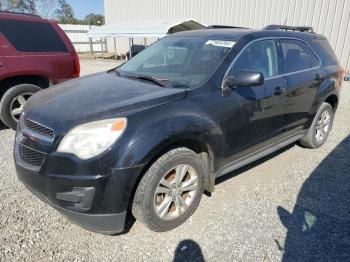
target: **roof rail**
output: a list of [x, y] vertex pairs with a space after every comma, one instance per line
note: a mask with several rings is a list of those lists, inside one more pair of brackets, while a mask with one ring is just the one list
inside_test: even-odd
[[245, 27], [232, 26], [224, 25], [210, 25], [204, 28], [205, 29], [231, 29], [229, 28], [233, 29], [235, 28], [238, 29], [249, 29]]
[[315, 33], [313, 29], [313, 27], [301, 26], [289, 26], [281, 25], [271, 24], [273, 25], [268, 25], [263, 28], [263, 30], [276, 30], [293, 31], [298, 31], [302, 32]]
[[39, 18], [41, 18], [41, 16], [33, 14], [25, 13], [21, 12], [9, 11], [4, 10], [6, 11], [0, 11], [0, 15], [2, 13], [11, 14], [22, 15], [34, 17]]

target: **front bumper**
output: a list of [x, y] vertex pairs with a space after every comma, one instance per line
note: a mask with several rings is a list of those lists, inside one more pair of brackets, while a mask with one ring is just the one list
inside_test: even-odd
[[104, 234], [114, 234], [122, 232], [124, 228], [126, 217], [126, 211], [121, 213], [109, 214], [86, 214], [78, 212], [63, 208], [59, 206], [52, 204], [48, 198], [44, 195], [25, 184], [29, 191], [30, 191], [36, 196], [44, 202], [50, 205], [63, 214], [71, 221], [76, 224], [88, 230]]
[[[17, 131], [14, 153], [16, 170], [19, 180], [33, 193], [42, 200], [50, 205], [66, 216], [75, 223], [89, 230], [106, 234], [111, 234], [123, 232], [126, 219], [126, 215], [134, 188], [136, 182], [143, 169], [143, 165], [127, 168], [114, 168], [107, 165], [102, 156], [98, 158], [87, 161], [83, 161], [72, 155], [64, 154], [59, 154], [53, 150], [51, 145], [56, 142], [43, 139], [41, 136], [29, 131], [24, 127]], [[32, 163], [37, 164], [38, 151], [44, 154], [44, 159], [39, 166], [28, 165], [28, 161]]]
[[[106, 177], [90, 177], [88, 176], [81, 178], [62, 176], [37, 173], [26, 169], [16, 163], [16, 169], [19, 180], [35, 195], [40, 199], [53, 207], [74, 223], [88, 230], [105, 234], [113, 234], [122, 232], [124, 229], [128, 207], [132, 193], [133, 186], [137, 178], [140, 168], [130, 169], [124, 170], [125, 172]], [[94, 196], [89, 206], [82, 206], [76, 202], [58, 199], [58, 194], [64, 192], [71, 192], [75, 187], [86, 188], [94, 188]], [[128, 182], [124, 179], [129, 177]]]

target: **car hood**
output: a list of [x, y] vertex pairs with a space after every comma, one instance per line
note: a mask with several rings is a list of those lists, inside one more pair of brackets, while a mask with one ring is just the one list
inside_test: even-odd
[[67, 129], [79, 124], [97, 120], [122, 116], [152, 108], [182, 99], [186, 97], [186, 92], [184, 89], [166, 88], [148, 82], [123, 78], [118, 76], [113, 72], [103, 72], [68, 81], [48, 89], [39, 92], [30, 98], [25, 108], [24, 113], [27, 118], [53, 128], [63, 129]]

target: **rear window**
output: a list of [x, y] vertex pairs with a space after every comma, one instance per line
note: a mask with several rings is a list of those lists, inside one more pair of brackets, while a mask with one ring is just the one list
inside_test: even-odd
[[68, 52], [67, 48], [57, 33], [50, 23], [44, 23], [24, 21], [10, 20], [0, 20], [0, 32], [4, 35], [17, 51], [26, 52]]
[[310, 47], [303, 42], [298, 40], [285, 39], [281, 39], [280, 44], [282, 49], [284, 62], [283, 65], [283, 73], [288, 73], [295, 72], [316, 67], [320, 65], [320, 60], [311, 49]]

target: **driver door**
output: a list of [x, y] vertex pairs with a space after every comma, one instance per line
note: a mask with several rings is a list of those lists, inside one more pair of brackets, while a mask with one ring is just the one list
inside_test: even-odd
[[229, 162], [241, 157], [280, 139], [284, 125], [284, 107], [285, 97], [284, 93], [286, 86], [284, 78], [279, 76], [277, 49], [276, 42], [272, 39], [256, 41], [246, 46], [233, 62], [227, 74], [233, 77], [240, 71], [250, 71], [259, 72], [264, 75], [264, 83], [259, 86], [236, 87], [230, 96], [222, 99], [228, 99], [231, 104], [232, 111], [228, 113], [231, 116], [225, 120], [228, 122], [224, 125], [229, 128], [226, 137]]

